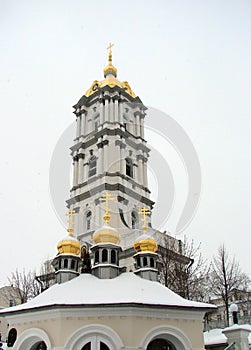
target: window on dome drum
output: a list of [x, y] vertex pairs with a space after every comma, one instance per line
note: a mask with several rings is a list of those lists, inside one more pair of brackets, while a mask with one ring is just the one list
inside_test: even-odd
[[108, 258], [108, 254], [107, 249], [103, 249], [102, 252], [102, 262], [107, 262]]
[[97, 162], [97, 158], [94, 156], [92, 156], [89, 160], [89, 168], [88, 177], [94, 176], [96, 173]]
[[95, 254], [95, 258], [94, 263], [97, 264], [99, 263], [99, 251], [96, 251]]
[[131, 159], [130, 158], [126, 158], [126, 175], [132, 178], [133, 178], [133, 164]]
[[147, 266], [147, 258], [145, 256], [143, 259], [143, 265], [144, 267]]
[[155, 339], [148, 344], [147, 349], [148, 350], [177, 350], [176, 347], [166, 340], [164, 339]]
[[71, 269], [74, 270], [75, 268], [75, 260], [71, 260]]
[[90, 211], [89, 210], [86, 214], [86, 230], [90, 230], [91, 226], [91, 222], [92, 212]]
[[154, 260], [151, 256], [150, 261], [150, 267], [152, 267], [153, 269], [154, 265]]
[[111, 263], [114, 264], [116, 263], [116, 254], [115, 250], [112, 249], [111, 252]]
[[68, 260], [66, 259], [64, 259], [64, 268], [68, 268]]
[[138, 221], [138, 216], [136, 212], [134, 210], [131, 214], [131, 217], [132, 229], [135, 229], [136, 227], [136, 225]]

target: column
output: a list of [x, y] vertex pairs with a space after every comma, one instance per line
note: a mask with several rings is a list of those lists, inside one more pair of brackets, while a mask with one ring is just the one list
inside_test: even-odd
[[100, 124], [102, 125], [104, 122], [104, 107], [103, 102], [101, 102], [99, 107], [100, 119]]
[[74, 163], [74, 167], [73, 182], [73, 186], [77, 186], [78, 182], [78, 158], [76, 154], [73, 158]]
[[83, 168], [84, 156], [83, 154], [79, 154], [78, 167], [78, 182], [80, 185], [83, 181]]
[[105, 99], [105, 103], [104, 110], [105, 114], [104, 112], [104, 122], [109, 121], [108, 110], [108, 106], [109, 108], [108, 103], [108, 99]]
[[135, 118], [136, 122], [136, 126], [135, 131], [136, 136], [141, 136], [141, 132], [140, 127], [141, 129], [140, 124], [140, 117], [138, 113], [137, 113]]
[[140, 116], [140, 135], [144, 140], [144, 120], [143, 116], [144, 115]]
[[119, 118], [118, 105], [118, 101], [117, 98], [114, 102], [114, 121], [119, 122]]
[[85, 134], [85, 113], [82, 113], [81, 118], [81, 129], [80, 134], [83, 135]]
[[78, 115], [77, 118], [77, 124], [76, 133], [76, 137], [77, 139], [80, 135], [80, 124], [81, 118], [80, 120], [80, 115]]

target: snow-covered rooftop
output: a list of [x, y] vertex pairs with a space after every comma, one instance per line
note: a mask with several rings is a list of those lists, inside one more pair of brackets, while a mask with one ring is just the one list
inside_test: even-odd
[[167, 307], [192, 308], [203, 309], [207, 310], [215, 307], [214, 305], [187, 300], [181, 297], [164, 286], [160, 283], [147, 280], [137, 276], [133, 272], [124, 273], [113, 279], [100, 279], [90, 274], [83, 274], [67, 282], [60, 284], [56, 284], [51, 287], [33, 299], [24, 304], [1, 310], [0, 313], [10, 313], [18, 311], [28, 310], [55, 305], [86, 305], [84, 306], [124, 304], [159, 305]]
[[[243, 329], [247, 330], [251, 332], [251, 325], [233, 325], [229, 327], [224, 329], [222, 329], [218, 328], [210, 330], [211, 331], [204, 332], [204, 344], [207, 345], [226, 344], [227, 342], [227, 338], [222, 331], [225, 330], [236, 330], [240, 328]], [[249, 342], [251, 345], [251, 334], [250, 332], [249, 338]]]

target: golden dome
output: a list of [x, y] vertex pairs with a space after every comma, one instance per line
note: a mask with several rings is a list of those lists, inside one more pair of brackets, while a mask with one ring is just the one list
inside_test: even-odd
[[147, 234], [142, 234], [144, 235], [140, 236], [138, 241], [134, 243], [134, 248], [137, 253], [140, 252], [156, 252], [158, 248], [157, 242]]
[[106, 225], [95, 231], [95, 232], [93, 236], [93, 240], [95, 244], [102, 243], [112, 243], [118, 245], [120, 241], [120, 236], [118, 232], [110, 226]]
[[80, 247], [80, 243], [77, 239], [70, 235], [69, 235], [66, 237], [58, 243], [57, 247], [59, 255], [60, 254], [69, 254], [78, 255], [80, 251], [81, 245]]
[[116, 79], [117, 75], [117, 71], [116, 67], [113, 66], [112, 61], [112, 55], [111, 48], [113, 45], [109, 44], [111, 45], [107, 48], [110, 49], [108, 57], [108, 63], [106, 67], [104, 69], [104, 77], [105, 79], [101, 81], [95, 80], [92, 84], [90, 88], [86, 91], [85, 96], [88, 97], [95, 93], [98, 89], [107, 86], [114, 88], [113, 87], [117, 86], [125, 90], [131, 97], [136, 98], [137, 96], [132, 90], [130, 86], [127, 81], [121, 82], [120, 81]]

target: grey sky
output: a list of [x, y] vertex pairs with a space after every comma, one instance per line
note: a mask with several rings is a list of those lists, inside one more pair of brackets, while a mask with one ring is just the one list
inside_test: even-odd
[[[198, 242], [202, 241], [202, 251], [210, 259], [221, 242], [225, 242], [230, 252], [236, 255], [244, 270], [250, 274], [250, 251], [251, 167], [250, 163], [251, 51], [251, 1], [195, 1], [64, 1], [10, 1], [0, 0], [0, 37], [1, 53], [0, 57], [1, 121], [0, 135], [1, 155], [1, 185], [0, 194], [2, 237], [0, 285], [7, 283], [7, 278], [16, 267], [29, 269], [38, 268], [43, 260], [56, 254], [56, 244], [67, 233], [58, 220], [51, 205], [49, 190], [49, 172], [51, 156], [58, 139], [73, 120], [72, 107], [89, 87], [94, 79], [102, 79], [102, 70], [106, 63], [106, 47], [110, 41], [114, 43], [114, 63], [118, 70], [118, 78], [129, 82], [132, 88], [140, 97], [145, 105], [152, 106], [172, 116], [188, 134], [198, 154], [201, 164], [203, 188], [199, 209], [185, 233]], [[185, 195], [186, 175], [178, 161], [174, 163], [173, 175], [185, 191], [177, 191], [177, 207], [164, 229], [172, 231]], [[174, 158], [171, 148], [166, 154], [163, 148], [163, 156]], [[70, 152], [65, 148], [66, 158]]]

